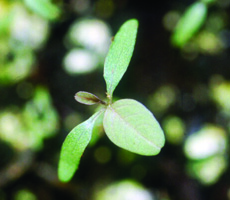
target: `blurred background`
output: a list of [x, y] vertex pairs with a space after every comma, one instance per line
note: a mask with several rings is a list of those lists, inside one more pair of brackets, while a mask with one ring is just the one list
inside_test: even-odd
[[[230, 200], [229, 136], [230, 132], [230, 0], [169, 0], [160, 2], [121, 0], [0, 0], [0, 200], [56, 200], [60, 199], [79, 200]], [[133, 98], [146, 105], [159, 121], [165, 133], [166, 143], [159, 155], [150, 157], [140, 156], [121, 149], [111, 143], [103, 131], [102, 127], [98, 125], [90, 145], [83, 154], [79, 168], [71, 182], [64, 184], [57, 180], [57, 167], [61, 145], [69, 131], [78, 124], [89, 118], [97, 107], [80, 105], [74, 99], [74, 94], [82, 90], [94, 93], [101, 98], [105, 98], [105, 83], [103, 77], [103, 64], [112, 38], [123, 23], [130, 18], [139, 19], [139, 27], [134, 54], [127, 72], [114, 93], [116, 99], [123, 98]]]

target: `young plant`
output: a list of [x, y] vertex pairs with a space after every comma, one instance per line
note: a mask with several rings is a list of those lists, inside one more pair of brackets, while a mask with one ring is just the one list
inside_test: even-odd
[[88, 105], [99, 104], [103, 105], [102, 108], [86, 121], [76, 126], [67, 136], [62, 146], [58, 169], [58, 176], [61, 181], [66, 182], [70, 180], [73, 176], [78, 167], [80, 159], [91, 138], [95, 122], [99, 117], [103, 117], [103, 126], [106, 134], [113, 143], [122, 148], [135, 153], [148, 156], [155, 155], [159, 153], [165, 142], [164, 134], [159, 124], [151, 112], [143, 105], [137, 101], [132, 99], [125, 99], [119, 100], [113, 103], [112, 99], [114, 90], [120, 81], [126, 71], [133, 53], [137, 33], [138, 23], [137, 19], [131, 19], [123, 24], [114, 38], [105, 61], [104, 68], [104, 78], [106, 83], [107, 95], [107, 102], [103, 101], [93, 94], [81, 91], [75, 94], [75, 99], [79, 102]]

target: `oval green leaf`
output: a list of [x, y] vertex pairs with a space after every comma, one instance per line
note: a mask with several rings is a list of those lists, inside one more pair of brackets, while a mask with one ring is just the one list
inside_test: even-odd
[[106, 133], [110, 140], [115, 144], [120, 147], [135, 153], [143, 155], [155, 155], [159, 153], [165, 142], [164, 134], [159, 124], [155, 118], [149, 110], [145, 106], [138, 102], [134, 100], [130, 99], [124, 99], [118, 101], [111, 105], [107, 107], [104, 117], [103, 124]]
[[121, 27], [118, 32], [115, 36], [110, 47], [108, 54], [105, 60], [104, 69], [104, 78], [106, 82], [107, 92], [108, 96], [112, 99], [113, 92], [123, 76], [126, 71], [131, 59], [133, 52], [136, 39], [138, 25], [138, 21], [136, 19], [132, 19], [127, 21], [121, 26]]
[[92, 105], [100, 103], [101, 104], [105, 104], [105, 102], [103, 101], [95, 95], [91, 93], [82, 91], [78, 92], [77, 92], [74, 97], [76, 98], [74, 99], [80, 103], [88, 105]]
[[194, 34], [198, 31], [203, 24], [206, 18], [207, 14], [207, 7], [204, 3], [200, 2], [196, 2], [189, 7], [188, 8], [182, 17], [179, 21], [172, 36], [172, 41], [173, 45], [180, 47], [181, 47], [186, 44], [187, 41], [192, 38]]
[[78, 167], [80, 160], [81, 157], [91, 138], [92, 133], [94, 125], [95, 122], [100, 115], [104, 113], [104, 111], [102, 110], [94, 114], [94, 115], [84, 122], [75, 127], [67, 136], [62, 146], [58, 168], [58, 176], [60, 181], [64, 182], [68, 182], [73, 176]]

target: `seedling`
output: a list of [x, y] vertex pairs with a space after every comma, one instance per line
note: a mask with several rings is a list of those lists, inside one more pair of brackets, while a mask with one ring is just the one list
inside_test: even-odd
[[116, 145], [122, 148], [137, 154], [149, 156], [158, 154], [163, 146], [165, 142], [164, 134], [159, 124], [153, 115], [144, 105], [137, 101], [132, 99], [124, 99], [113, 102], [113, 92], [126, 71], [133, 53], [137, 33], [138, 23], [137, 19], [132, 19], [125, 22], [121, 27], [113, 40], [104, 64], [104, 78], [106, 83], [107, 95], [107, 102], [103, 101], [95, 95], [87, 92], [81, 91], [75, 94], [75, 99], [79, 102], [88, 105], [101, 104], [102, 108], [88, 119], [84, 122], [76, 126], [67, 136], [62, 146], [58, 169], [58, 176], [61, 181], [68, 182], [73, 176], [78, 167], [81, 157], [91, 138], [95, 122], [99, 117], [103, 117], [103, 124], [104, 130], [109, 139]]

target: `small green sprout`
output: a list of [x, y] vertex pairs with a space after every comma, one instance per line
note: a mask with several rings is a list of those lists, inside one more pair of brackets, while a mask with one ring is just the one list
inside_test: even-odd
[[125, 22], [121, 27], [113, 40], [104, 64], [104, 77], [106, 84], [107, 103], [103, 101], [95, 95], [87, 92], [81, 91], [75, 94], [75, 99], [79, 102], [86, 105], [103, 104], [102, 108], [86, 121], [76, 126], [67, 136], [62, 146], [58, 169], [58, 176], [61, 181], [68, 182], [73, 176], [78, 167], [82, 154], [90, 141], [95, 123], [99, 117], [103, 117], [103, 126], [106, 134], [111, 141], [116, 145], [122, 148], [137, 154], [149, 156], [158, 154], [163, 146], [164, 146], [165, 140], [164, 134], [158, 122], [153, 115], [144, 105], [137, 101], [132, 99], [124, 99], [113, 102], [113, 92], [126, 71], [130, 62], [133, 52], [135, 44], [138, 26], [138, 22], [136, 19], [132, 19]]

